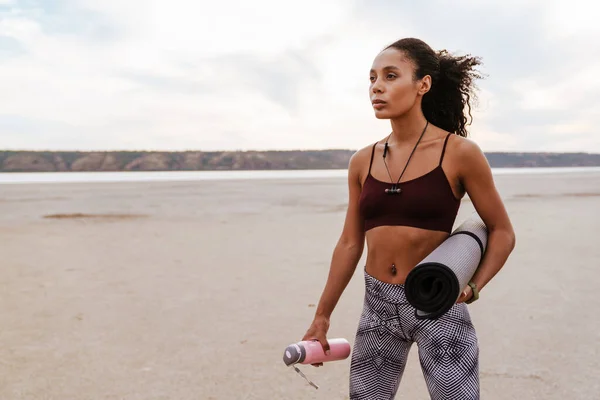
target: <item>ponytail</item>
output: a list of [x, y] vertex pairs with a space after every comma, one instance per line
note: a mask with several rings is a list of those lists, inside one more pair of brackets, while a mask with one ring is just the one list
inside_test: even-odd
[[432, 81], [430, 91], [423, 96], [422, 105], [422, 111], [427, 120], [444, 130], [465, 137], [469, 134], [466, 129], [469, 122], [465, 114], [465, 107], [472, 122], [471, 107], [471, 100], [476, 98], [474, 80], [483, 78], [474, 68], [482, 63], [479, 57], [465, 56], [453, 56], [445, 50], [435, 52], [425, 43], [418, 39], [408, 38], [400, 40], [389, 46], [402, 51], [415, 63], [415, 78], [420, 79], [427, 75], [431, 75]]

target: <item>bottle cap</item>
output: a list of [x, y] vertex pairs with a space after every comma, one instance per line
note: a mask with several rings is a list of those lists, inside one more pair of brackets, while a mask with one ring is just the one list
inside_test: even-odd
[[302, 352], [300, 347], [296, 344], [292, 344], [287, 347], [284, 352], [283, 359], [284, 363], [288, 366], [289, 366], [298, 362], [299, 362], [302, 356]]

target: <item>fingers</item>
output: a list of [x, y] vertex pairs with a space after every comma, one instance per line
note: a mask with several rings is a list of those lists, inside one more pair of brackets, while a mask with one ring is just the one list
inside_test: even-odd
[[467, 287], [461, 294], [460, 296], [456, 302], [457, 304], [460, 303], [464, 302], [472, 295], [472, 291], [470, 287]]
[[322, 347], [325, 354], [328, 355], [329, 355], [330, 349], [329, 343], [324, 335], [322, 335], [317, 338], [317, 339], [320, 343]]
[[[304, 341], [318, 341], [320, 344], [324, 353], [328, 356], [330, 353], [330, 346], [326, 338], [327, 334], [327, 326], [322, 323], [317, 321], [313, 323], [302, 339]], [[310, 364], [315, 367], [323, 366], [323, 362]]]
[[[328, 355], [330, 354], [330, 347], [328, 342], [325, 336], [320, 336], [315, 340], [318, 340], [320, 343], [322, 347], [325, 354]], [[323, 366], [323, 362], [319, 363], [312, 364], [313, 366], [318, 367]]]

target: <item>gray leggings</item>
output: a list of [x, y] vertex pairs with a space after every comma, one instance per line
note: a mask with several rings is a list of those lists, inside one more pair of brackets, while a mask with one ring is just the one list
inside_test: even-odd
[[431, 399], [468, 400], [479, 399], [479, 351], [476, 333], [465, 303], [456, 304], [445, 314], [437, 320], [417, 320], [414, 315], [414, 308], [406, 301], [404, 285], [386, 283], [376, 279], [365, 271], [365, 281], [366, 289], [364, 306], [357, 331], [351, 360], [350, 379], [350, 400], [389, 400], [394, 399], [404, 371], [408, 355], [413, 342], [417, 343], [421, 367]]

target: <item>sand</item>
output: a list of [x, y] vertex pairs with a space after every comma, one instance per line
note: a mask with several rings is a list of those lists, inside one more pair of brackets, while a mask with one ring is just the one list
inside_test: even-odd
[[[4, 185], [0, 187], [0, 242], [2, 246], [2, 272], [0, 276], [0, 400], [139, 399], [347, 399], [349, 359], [318, 368], [302, 366], [302, 370], [322, 388], [315, 390], [280, 360], [285, 346], [301, 338], [309, 325], [327, 275], [331, 254], [342, 227], [347, 194], [344, 178], [185, 182]], [[495, 177], [517, 232], [517, 247], [502, 270], [470, 308], [480, 341], [482, 399], [584, 399], [600, 398], [600, 317], [598, 312], [600, 276], [600, 172], [545, 175], [502, 175]], [[363, 259], [333, 315], [329, 336], [353, 339], [363, 300]], [[429, 399], [417, 357], [417, 346], [413, 346], [397, 399]], [[467, 199], [462, 205], [457, 224], [474, 210]]]

